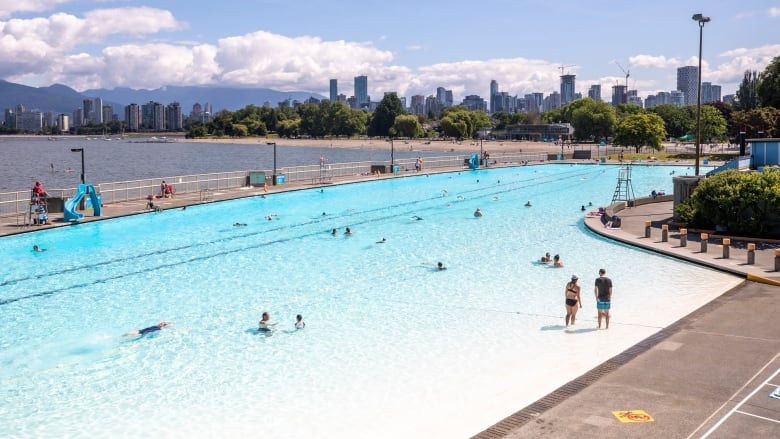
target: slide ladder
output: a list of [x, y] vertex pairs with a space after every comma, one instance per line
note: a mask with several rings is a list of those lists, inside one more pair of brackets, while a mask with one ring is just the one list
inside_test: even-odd
[[64, 203], [64, 217], [65, 221], [77, 221], [83, 218], [84, 214], [77, 212], [76, 209], [78, 205], [85, 195], [89, 195], [87, 206], [88, 209], [90, 203], [93, 210], [94, 216], [101, 216], [102, 210], [102, 197], [98, 194], [93, 185], [80, 184], [75, 195]]
[[470, 158], [469, 161], [469, 168], [473, 170], [479, 168], [479, 157], [477, 153], [472, 153]]

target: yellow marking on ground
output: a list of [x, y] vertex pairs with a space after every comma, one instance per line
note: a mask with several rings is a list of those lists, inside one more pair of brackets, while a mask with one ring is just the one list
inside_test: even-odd
[[635, 423], [652, 422], [655, 420], [648, 414], [642, 410], [629, 410], [627, 411], [612, 411], [613, 415], [622, 423]]

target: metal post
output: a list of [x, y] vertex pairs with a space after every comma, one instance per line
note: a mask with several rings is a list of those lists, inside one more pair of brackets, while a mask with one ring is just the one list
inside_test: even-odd
[[722, 255], [723, 259], [729, 259], [730, 257], [730, 239], [725, 237], [722, 241]]
[[662, 242], [668, 242], [668, 226], [667, 224], [663, 224], [661, 227], [662, 231]]
[[708, 237], [709, 239], [708, 233], [701, 233], [700, 238], [700, 252], [703, 253], [707, 253], [708, 249]]
[[645, 221], [645, 238], [650, 238], [651, 236], [651, 228], [652, 222], [650, 221]]
[[687, 229], [685, 228], [681, 228], [679, 233], [680, 237], [680, 247], [687, 247]]
[[390, 138], [391, 148], [391, 167], [390, 172], [391, 174], [394, 173], [394, 147], [393, 138]]
[[703, 25], [711, 20], [709, 17], [705, 17], [700, 13], [693, 15], [692, 19], [698, 22], [700, 30], [698, 68], [698, 81], [697, 85], [698, 89], [697, 96], [697, 106], [696, 129], [696, 141], [695, 148], [696, 146], [695, 167], [695, 176], [699, 176], [700, 166], [699, 167], [701, 150], [701, 99], [702, 49]]
[[267, 142], [267, 145], [272, 145], [273, 147], [273, 168], [272, 181], [272, 185], [277, 185], [277, 171], [276, 146], [276, 142]]
[[755, 243], [748, 243], [747, 246], [747, 264], [750, 265], [754, 265], [755, 263]]
[[85, 168], [84, 153], [84, 149], [82, 148], [73, 148], [72, 147], [71, 152], [80, 152], [81, 154], [81, 172], [80, 176], [81, 180], [81, 184], [85, 184]]

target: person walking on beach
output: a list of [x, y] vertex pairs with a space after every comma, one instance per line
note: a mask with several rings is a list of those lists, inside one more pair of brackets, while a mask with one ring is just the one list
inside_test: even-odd
[[575, 319], [578, 308], [582, 307], [580, 292], [580, 286], [577, 284], [578, 280], [578, 275], [573, 274], [570, 281], [566, 284], [565, 297], [565, 302], [566, 312], [565, 323], [567, 327], [575, 324]]
[[601, 328], [602, 317], [605, 321], [605, 328], [608, 329], [609, 327], [610, 312], [612, 292], [612, 282], [610, 278], [606, 277], [606, 271], [602, 267], [599, 271], [599, 276], [595, 281], [594, 294], [597, 300], [598, 322], [598, 328]]

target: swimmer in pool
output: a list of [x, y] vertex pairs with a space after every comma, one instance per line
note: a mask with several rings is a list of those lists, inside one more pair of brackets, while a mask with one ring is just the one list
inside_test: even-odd
[[305, 328], [305, 322], [303, 322], [302, 317], [302, 315], [298, 314], [296, 317], [296, 319], [295, 328], [299, 330]]
[[270, 316], [268, 312], [263, 312], [262, 317], [259, 323], [259, 331], [264, 332], [270, 332], [273, 328], [271, 327], [277, 324], [275, 323], [271, 323], [270, 320]]
[[37, 245], [34, 245], [33, 247], [33, 251], [38, 252], [43, 252], [47, 250], [43, 248], [41, 248]]
[[437, 269], [440, 271], [446, 270], [448, 268], [444, 266], [442, 262], [438, 262], [437, 265]]
[[473, 215], [478, 218], [483, 216], [482, 212], [481, 212], [480, 208], [477, 208]]
[[376, 242], [376, 244], [381, 244], [386, 243], [386, 239], [384, 238], [380, 239], [382, 240]]
[[353, 233], [349, 227], [348, 226], [345, 230], [345, 236], [351, 236]]
[[128, 332], [124, 336], [143, 336], [155, 332], [159, 331], [164, 328], [174, 324], [170, 322], [161, 321], [156, 325], [152, 326], [142, 329]]
[[424, 220], [423, 219], [423, 218], [419, 216], [416, 215], [411, 218], [412, 219], [416, 221]]

